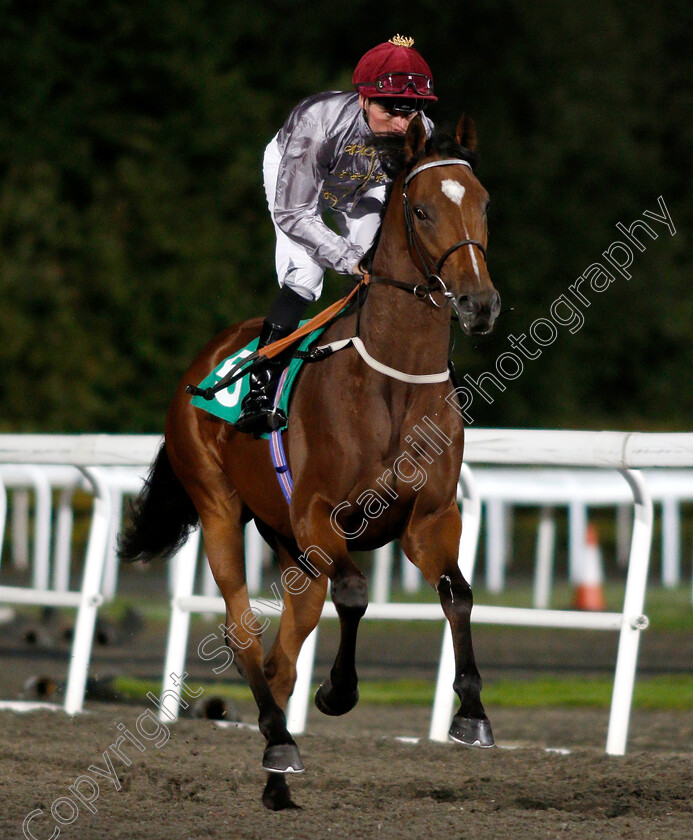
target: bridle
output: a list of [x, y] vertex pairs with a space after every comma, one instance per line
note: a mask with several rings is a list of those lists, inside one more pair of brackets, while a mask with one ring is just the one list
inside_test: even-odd
[[[449, 303], [457, 310], [457, 301], [453, 293], [448, 290], [440, 275], [445, 261], [460, 248], [466, 246], [478, 248], [486, 261], [486, 250], [480, 241], [468, 238], [456, 242], [445, 251], [437, 261], [431, 257], [418, 235], [414, 222], [414, 215], [409, 201], [408, 186], [415, 177], [426, 170], [436, 167], [454, 165], [462, 165], [472, 169], [471, 164], [461, 158], [432, 161], [416, 168], [404, 179], [402, 195], [405, 225], [409, 250], [412, 257], [416, 255], [425, 275], [426, 284], [421, 283], [413, 285], [397, 283], [402, 288], [407, 287], [418, 299], [427, 299], [438, 308], [442, 308]], [[433, 296], [433, 292], [441, 291], [446, 301], [440, 305]]]

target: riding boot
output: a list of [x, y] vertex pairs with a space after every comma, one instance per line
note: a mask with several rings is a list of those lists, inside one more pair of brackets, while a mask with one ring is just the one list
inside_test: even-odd
[[[257, 436], [280, 427], [286, 423], [286, 416], [282, 410], [272, 408], [279, 378], [285, 365], [285, 354], [265, 360], [248, 374], [250, 390], [242, 402], [240, 415], [233, 427], [240, 431], [252, 433]], [[258, 345], [258, 349], [263, 347], [288, 335], [290, 331], [266, 320], [262, 326]]]
[[[250, 390], [242, 402], [240, 415], [233, 427], [239, 431], [253, 434], [258, 437], [286, 424], [287, 420], [284, 412], [279, 409], [274, 409], [273, 404], [279, 379], [286, 364], [286, 353], [281, 353], [257, 366], [248, 376]], [[301, 315], [309, 302], [285, 285], [277, 295], [262, 326], [258, 345], [259, 349], [290, 334], [297, 328]]]

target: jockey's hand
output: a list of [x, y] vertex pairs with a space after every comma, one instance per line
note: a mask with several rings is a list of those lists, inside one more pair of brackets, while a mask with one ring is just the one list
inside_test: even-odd
[[362, 276], [368, 273], [363, 267], [361, 263], [363, 260], [359, 260], [354, 267], [351, 273], [354, 275], [358, 275]]

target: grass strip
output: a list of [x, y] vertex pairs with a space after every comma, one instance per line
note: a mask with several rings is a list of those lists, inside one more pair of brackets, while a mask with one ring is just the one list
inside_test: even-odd
[[[529, 680], [501, 680], [484, 685], [483, 702], [490, 707], [528, 708], [585, 707], [609, 709], [614, 681], [607, 678], [568, 678], [542, 677]], [[661, 675], [636, 681], [632, 708], [643, 710], [662, 710], [685, 711], [693, 708], [693, 675]], [[361, 703], [377, 705], [430, 705], [433, 701], [435, 687], [430, 681], [405, 679], [393, 681], [362, 681], [359, 685]], [[159, 682], [122, 677], [114, 680], [114, 687], [124, 700], [145, 702], [148, 690], [158, 696], [161, 687]], [[245, 685], [220, 683], [208, 684], [185, 682], [193, 692], [202, 687], [205, 696], [218, 696], [236, 702], [252, 702], [251, 690]]]

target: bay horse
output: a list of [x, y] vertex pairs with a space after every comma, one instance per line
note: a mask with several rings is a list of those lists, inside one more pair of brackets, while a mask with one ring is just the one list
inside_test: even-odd
[[[500, 308], [500, 298], [490, 279], [486, 264], [488, 194], [472, 172], [477, 135], [470, 117], [461, 117], [454, 137], [427, 136], [420, 118], [414, 118], [404, 139], [401, 171], [394, 175], [373, 260], [369, 291], [355, 311], [334, 321], [320, 339], [328, 343], [358, 335], [374, 367], [351, 347], [303, 368], [292, 398], [290, 424], [282, 438], [293, 478], [293, 494], [288, 505], [275, 475], [267, 442], [236, 431], [231, 425], [191, 405], [185, 384], [201, 382], [212, 369], [259, 334], [260, 318], [228, 328], [202, 350], [183, 377], [166, 417], [165, 440], [120, 543], [120, 557], [131, 560], [171, 554], [200, 520], [206, 555], [226, 605], [226, 640], [259, 708], [259, 728], [266, 740], [262, 767], [269, 772], [262, 802], [270, 809], [294, 808], [284, 774], [303, 770], [297, 745], [287, 728], [285, 710], [296, 680], [296, 662], [303, 642], [319, 622], [329, 580], [340, 625], [340, 641], [330, 676], [319, 687], [314, 701], [323, 714], [344, 715], [358, 700], [355, 649], [358, 625], [367, 608], [367, 580], [351, 557], [351, 551], [371, 550], [398, 538], [405, 553], [437, 592], [453, 636], [455, 657], [454, 688], [461, 701], [450, 728], [450, 738], [472, 746], [493, 746], [493, 735], [480, 698], [481, 680], [474, 658], [470, 626], [472, 591], [457, 565], [462, 522], [455, 498], [465, 439], [460, 413], [446, 400], [452, 389], [447, 375], [452, 309], [467, 334], [489, 333]], [[265, 660], [258, 627], [250, 608], [245, 576], [243, 527], [251, 518], [277, 555], [284, 584], [284, 606], [276, 639]]]

